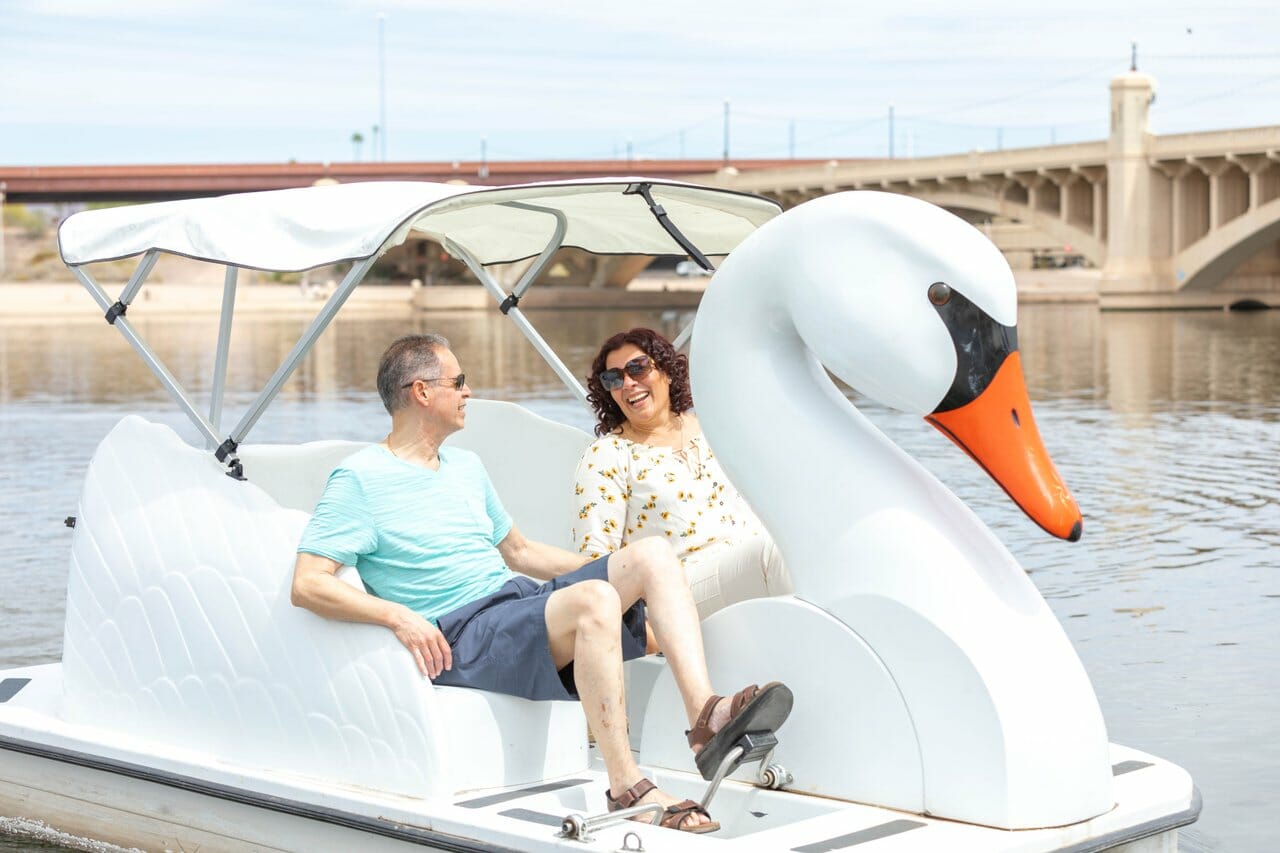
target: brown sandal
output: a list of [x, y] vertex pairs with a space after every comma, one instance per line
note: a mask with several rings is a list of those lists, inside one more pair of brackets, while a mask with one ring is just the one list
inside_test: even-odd
[[793, 696], [789, 688], [779, 682], [771, 682], [761, 688], [753, 683], [737, 693], [731, 699], [729, 719], [719, 731], [711, 732], [710, 719], [717, 704], [723, 697], [714, 695], [707, 700], [692, 729], [686, 732], [688, 743], [695, 752], [695, 761], [703, 779], [712, 779], [720, 765], [740, 738], [748, 732], [773, 732], [785, 722], [792, 708]]
[[[685, 820], [692, 815], [700, 814], [710, 819], [710, 815], [696, 802], [687, 799], [666, 807], [659, 825], [666, 828], [698, 834], [709, 833], [720, 829], [720, 823], [713, 821], [703, 824], [685, 826]], [[645, 796], [658, 787], [649, 778], [643, 778], [615, 799], [607, 788], [606, 795], [609, 813], [633, 807]]]

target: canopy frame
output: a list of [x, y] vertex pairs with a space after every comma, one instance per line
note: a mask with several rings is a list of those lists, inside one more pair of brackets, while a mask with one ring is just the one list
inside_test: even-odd
[[[207, 417], [200, 410], [189, 392], [137, 332], [126, 313], [154, 269], [162, 249], [147, 250], [114, 303], [86, 267], [87, 263], [68, 265], [102, 310], [107, 322], [116, 327], [196, 429], [232, 478], [245, 479], [236, 451], [352, 293], [388, 249], [402, 242], [416, 219], [424, 213], [426, 207], [394, 229], [370, 255], [353, 261], [353, 265], [233, 428], [223, 434], [221, 425], [239, 265], [226, 263], [216, 352], [211, 383], [211, 399]], [[508, 293], [473, 252], [444, 236], [441, 243], [446, 252], [463, 261], [476, 278], [568, 389], [585, 405], [589, 399], [585, 387], [519, 309], [519, 302], [564, 243], [569, 224], [565, 211], [521, 201], [505, 201], [498, 205], [554, 217], [554, 226], [546, 244]], [[689, 254], [701, 267], [713, 269], [705, 255], [675, 226], [660, 204], [655, 203], [645, 182], [618, 183], [618, 192], [646, 205], [681, 254]], [[687, 343], [692, 330], [692, 322], [678, 337], [678, 347]]]

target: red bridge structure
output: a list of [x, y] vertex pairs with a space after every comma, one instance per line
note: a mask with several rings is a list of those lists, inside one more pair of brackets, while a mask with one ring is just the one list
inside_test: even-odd
[[[453, 162], [383, 162], [89, 166], [50, 166], [0, 167], [0, 191], [10, 203], [98, 201], [150, 201], [220, 195], [230, 193], [309, 186], [324, 181], [349, 182], [381, 180], [455, 182], [477, 185], [500, 185], [579, 178], [634, 175], [685, 180], [712, 175], [726, 166], [721, 160], [637, 160]], [[731, 167], [739, 172], [810, 166], [827, 162], [822, 160], [771, 159], [767, 160], [734, 160]]]

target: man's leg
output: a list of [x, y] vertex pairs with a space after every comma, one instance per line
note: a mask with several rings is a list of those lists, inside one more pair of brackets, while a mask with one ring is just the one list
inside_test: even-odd
[[[607, 769], [611, 795], [616, 798], [643, 778], [632, 755], [628, 738], [622, 663], [621, 634], [623, 606], [617, 590], [609, 583], [597, 580], [585, 580], [557, 590], [548, 597], [545, 612], [549, 643], [554, 664], [559, 669], [573, 661], [575, 683], [586, 716]], [[656, 789], [640, 800], [670, 805], [678, 801]], [[707, 818], [694, 813], [683, 820], [686, 827], [707, 823]]]

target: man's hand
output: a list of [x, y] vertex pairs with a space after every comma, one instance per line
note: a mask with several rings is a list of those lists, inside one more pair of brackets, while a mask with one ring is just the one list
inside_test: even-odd
[[436, 678], [441, 672], [452, 668], [452, 655], [450, 646], [439, 629], [408, 607], [400, 606], [399, 611], [389, 626], [401, 643], [411, 652], [418, 667], [422, 673], [432, 679]]

